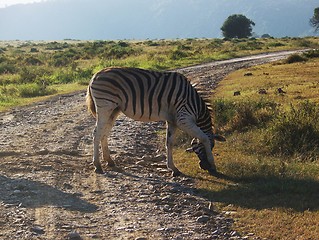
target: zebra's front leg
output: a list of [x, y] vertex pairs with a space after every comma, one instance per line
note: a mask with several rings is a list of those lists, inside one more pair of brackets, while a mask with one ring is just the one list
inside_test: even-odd
[[174, 164], [173, 159], [173, 150], [172, 152], [174, 141], [176, 129], [176, 127], [174, 124], [167, 122], [166, 137], [166, 142], [167, 160], [167, 167], [173, 171], [173, 173], [172, 173], [174, 177], [177, 176], [181, 175], [181, 173], [176, 167]]

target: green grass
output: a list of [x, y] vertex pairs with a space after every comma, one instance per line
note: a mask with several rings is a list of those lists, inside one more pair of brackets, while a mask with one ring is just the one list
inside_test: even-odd
[[68, 84], [77, 82], [86, 85], [93, 73], [106, 67], [117, 66], [137, 67], [156, 70], [165, 70], [217, 60], [226, 59], [264, 52], [306, 48], [315, 48], [319, 46], [319, 38], [293, 38], [271, 39], [236, 39], [232, 40], [212, 39], [191, 39], [169, 40], [125, 41], [91, 41], [27, 42], [16, 41], [0, 42], [0, 105], [2, 109], [19, 104], [26, 97], [28, 102], [31, 96], [33, 97], [52, 94], [56, 84]]
[[[87, 86], [79, 83], [72, 83], [68, 84], [57, 84], [50, 86], [43, 92], [39, 87], [34, 84], [27, 84], [19, 86], [13, 85], [8, 85], [4, 87], [0, 87], [0, 111], [5, 111], [8, 109], [18, 106], [22, 106], [30, 104], [36, 102], [44, 100], [55, 95], [71, 93], [76, 91], [85, 90]], [[1, 94], [5, 91], [10, 91], [10, 94]], [[23, 97], [20, 96], [23, 95]]]
[[[319, 59], [312, 57], [305, 60], [292, 63], [285, 61], [253, 67], [234, 72], [224, 79], [214, 93], [212, 98], [215, 115], [215, 124], [219, 132], [225, 134], [227, 141], [223, 143], [217, 143], [214, 151], [217, 167], [226, 177], [218, 179], [199, 169], [197, 157], [193, 154], [188, 154], [180, 149], [175, 152], [180, 170], [196, 179], [199, 194], [206, 196], [218, 210], [233, 213], [230, 217], [235, 218], [234, 227], [244, 235], [250, 232], [264, 239], [317, 239], [319, 232], [319, 141], [319, 124], [317, 120], [319, 115], [319, 91], [318, 84], [319, 74], [318, 69]], [[258, 89], [266, 89], [267, 94], [259, 94]], [[234, 91], [242, 91], [240, 96], [233, 96]], [[279, 87], [283, 88], [286, 93], [277, 93]]]

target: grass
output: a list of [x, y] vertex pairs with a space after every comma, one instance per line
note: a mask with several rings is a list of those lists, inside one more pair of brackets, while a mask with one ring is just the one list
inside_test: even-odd
[[[5, 111], [9, 109], [17, 106], [21, 106], [28, 105], [35, 102], [42, 101], [56, 95], [70, 93], [86, 89], [86, 85], [81, 84], [77, 83], [71, 83], [69, 84], [56, 84], [53, 86], [48, 87], [47, 92], [41, 95], [38, 91], [38, 87], [34, 90], [31, 84], [31, 87], [26, 84], [19, 87], [11, 85], [5, 86], [6, 90], [4, 90], [4, 87], [0, 88], [0, 111]], [[2, 91], [12, 91], [13, 93], [6, 95], [1, 95]], [[22, 97], [14, 97], [18, 94], [26, 94]], [[32, 93], [33, 89], [36, 93]]]
[[[214, 205], [217, 210], [230, 213], [235, 220], [235, 228], [244, 234], [253, 233], [257, 236], [268, 239], [317, 239], [319, 231], [319, 167], [317, 149], [317, 142], [310, 139], [317, 139], [318, 119], [311, 109], [319, 103], [319, 80], [318, 72], [319, 66], [318, 53], [314, 51], [308, 55], [280, 62], [253, 67], [232, 73], [221, 82], [213, 95], [215, 110], [217, 114], [215, 121], [218, 130], [227, 135], [227, 143], [216, 143], [215, 151], [217, 168], [228, 177], [218, 179], [199, 169], [197, 157], [180, 149], [175, 150], [174, 155], [178, 166], [182, 171], [196, 180], [198, 194], [206, 196]], [[0, 42], [0, 111], [19, 105], [23, 105], [46, 98], [51, 94], [60, 94], [84, 89], [94, 71], [111, 66], [127, 66], [161, 70], [166, 70], [193, 64], [236, 57], [263, 52], [305, 48], [318, 48], [318, 38], [286, 38], [282, 39], [258, 39], [240, 40], [202, 39], [130, 41], [99, 41], [83, 42], [77, 41], [49, 42]], [[273, 148], [295, 138], [281, 138], [296, 130], [300, 126], [308, 126], [300, 129], [301, 135], [305, 132], [312, 133], [307, 136], [314, 145], [311, 149], [307, 148], [309, 140], [305, 141], [301, 152], [293, 152], [286, 154]], [[188, 140], [182, 133], [177, 141], [183, 148]], [[283, 134], [275, 135], [284, 125]], [[240, 91], [240, 96], [234, 96], [234, 91]], [[286, 126], [287, 122], [299, 123], [294, 125]], [[262, 88], [267, 94], [258, 94]], [[278, 93], [279, 87], [286, 93]], [[295, 147], [287, 145], [288, 150]], [[294, 144], [302, 145], [300, 141]], [[302, 157], [309, 153], [308, 157]]]
[[[222, 179], [218, 179], [199, 169], [197, 157], [193, 154], [187, 154], [181, 149], [175, 151], [177, 164], [182, 171], [196, 180], [198, 193], [207, 197], [219, 211], [231, 213], [231, 217], [235, 219], [234, 228], [244, 234], [252, 233], [256, 236], [267, 239], [317, 239], [319, 232], [319, 148], [318, 139], [319, 87], [318, 58], [307, 58], [306, 61], [295, 61], [291, 63], [285, 61], [253, 67], [234, 72], [225, 78], [219, 85], [213, 95], [213, 104], [216, 115], [215, 120], [218, 130], [225, 134], [227, 139], [226, 143], [217, 143], [214, 149], [217, 167], [226, 177]], [[259, 89], [265, 89], [268, 94], [259, 94]], [[241, 96], [234, 96], [234, 91], [241, 91]], [[279, 87], [287, 93], [277, 93]]]
[[319, 46], [319, 38], [309, 38], [255, 39], [235, 39], [231, 40], [213, 39], [190, 39], [168, 40], [126, 41], [76, 41], [34, 42], [28, 41], [24, 42], [18, 41], [0, 42], [0, 105], [2, 109], [20, 104], [20, 102], [30, 101], [30, 97], [50, 95], [57, 84], [68, 84], [77, 82], [83, 85], [87, 84], [93, 73], [106, 67], [117, 66], [137, 67], [158, 70], [165, 70], [217, 60], [226, 59], [264, 52], [306, 48], [315, 48]]
[[[262, 97], [266, 97], [267, 99], [287, 105], [291, 102], [296, 102], [307, 99], [312, 101], [319, 102], [319, 89], [318, 74], [315, 70], [319, 68], [319, 62], [318, 59], [300, 63], [286, 64], [280, 62], [268, 64], [264, 66], [258, 66], [234, 72], [220, 83], [218, 91], [215, 96], [217, 98], [225, 97], [230, 99], [235, 91], [240, 91], [241, 95], [234, 99], [250, 98], [248, 97], [256, 98], [256, 96]], [[265, 89], [268, 95], [257, 95], [259, 89]], [[287, 94], [278, 94], [278, 88], [282, 88]], [[247, 72], [252, 75], [247, 76]]]
[[218, 145], [214, 151], [219, 154], [216, 158], [217, 167], [229, 178], [225, 179], [217, 179], [208, 175], [202, 171], [198, 169], [197, 160], [195, 156], [189, 157], [182, 151], [177, 159], [187, 159], [187, 161], [179, 164], [180, 169], [188, 175], [196, 179], [199, 194], [206, 196], [209, 200], [214, 202], [216, 209], [223, 212], [227, 212], [231, 211], [233, 213], [231, 217], [235, 218], [235, 228], [244, 235], [248, 233], [253, 233], [257, 236], [268, 239], [316, 239], [319, 229], [318, 221], [319, 213], [318, 186], [319, 188], [319, 168], [318, 163], [308, 163], [306, 167], [299, 163], [282, 165], [282, 159], [255, 155], [245, 153], [234, 148], [234, 144], [229, 143]]

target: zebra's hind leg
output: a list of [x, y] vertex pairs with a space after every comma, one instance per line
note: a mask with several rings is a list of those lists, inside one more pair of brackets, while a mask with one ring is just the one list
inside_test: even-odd
[[174, 124], [167, 122], [166, 137], [166, 141], [167, 159], [167, 167], [173, 171], [173, 177], [181, 175], [181, 173], [176, 167], [174, 164], [173, 159], [173, 155], [172, 150], [174, 142], [175, 133], [176, 131], [176, 127]]
[[119, 112], [116, 108], [112, 113], [107, 122], [104, 129], [103, 130], [103, 135], [101, 141], [102, 152], [103, 160], [107, 162], [109, 167], [114, 167], [115, 165], [115, 164], [110, 155], [110, 151], [108, 145], [108, 138], [111, 130], [118, 115]]
[[[99, 157], [99, 149], [100, 143], [101, 141], [102, 148], [103, 158], [107, 160], [108, 162], [115, 163], [111, 160], [109, 150], [107, 144], [108, 144], [107, 139], [109, 133], [112, 127], [114, 120], [113, 121], [111, 120], [113, 115], [114, 116], [114, 112], [115, 107], [107, 106], [109, 107], [101, 107], [97, 109], [97, 117], [95, 129], [93, 135], [93, 142], [94, 146], [93, 151], [94, 151], [93, 156], [93, 164], [95, 168], [95, 172], [98, 173], [103, 173], [103, 171]], [[114, 117], [112, 118], [114, 119], [116, 118]]]

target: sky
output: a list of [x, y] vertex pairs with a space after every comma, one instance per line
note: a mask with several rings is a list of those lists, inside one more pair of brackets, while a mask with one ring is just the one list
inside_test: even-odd
[[314, 36], [314, 29], [309, 25], [309, 20], [313, 14], [314, 8], [318, 6], [319, 0], [188, 0], [0, 0], [0, 40], [51, 40], [72, 39], [87, 40], [106, 39], [110, 40], [129, 39], [157, 39], [192, 38], [222, 38], [222, 33], [220, 29], [226, 18], [232, 14], [242, 14], [253, 20], [256, 25], [252, 28], [257, 37], [267, 33], [274, 37], [291, 37]]
[[0, 0], [0, 8], [9, 7], [7, 6], [18, 4], [25, 4], [29, 3], [40, 2], [44, 0]]

